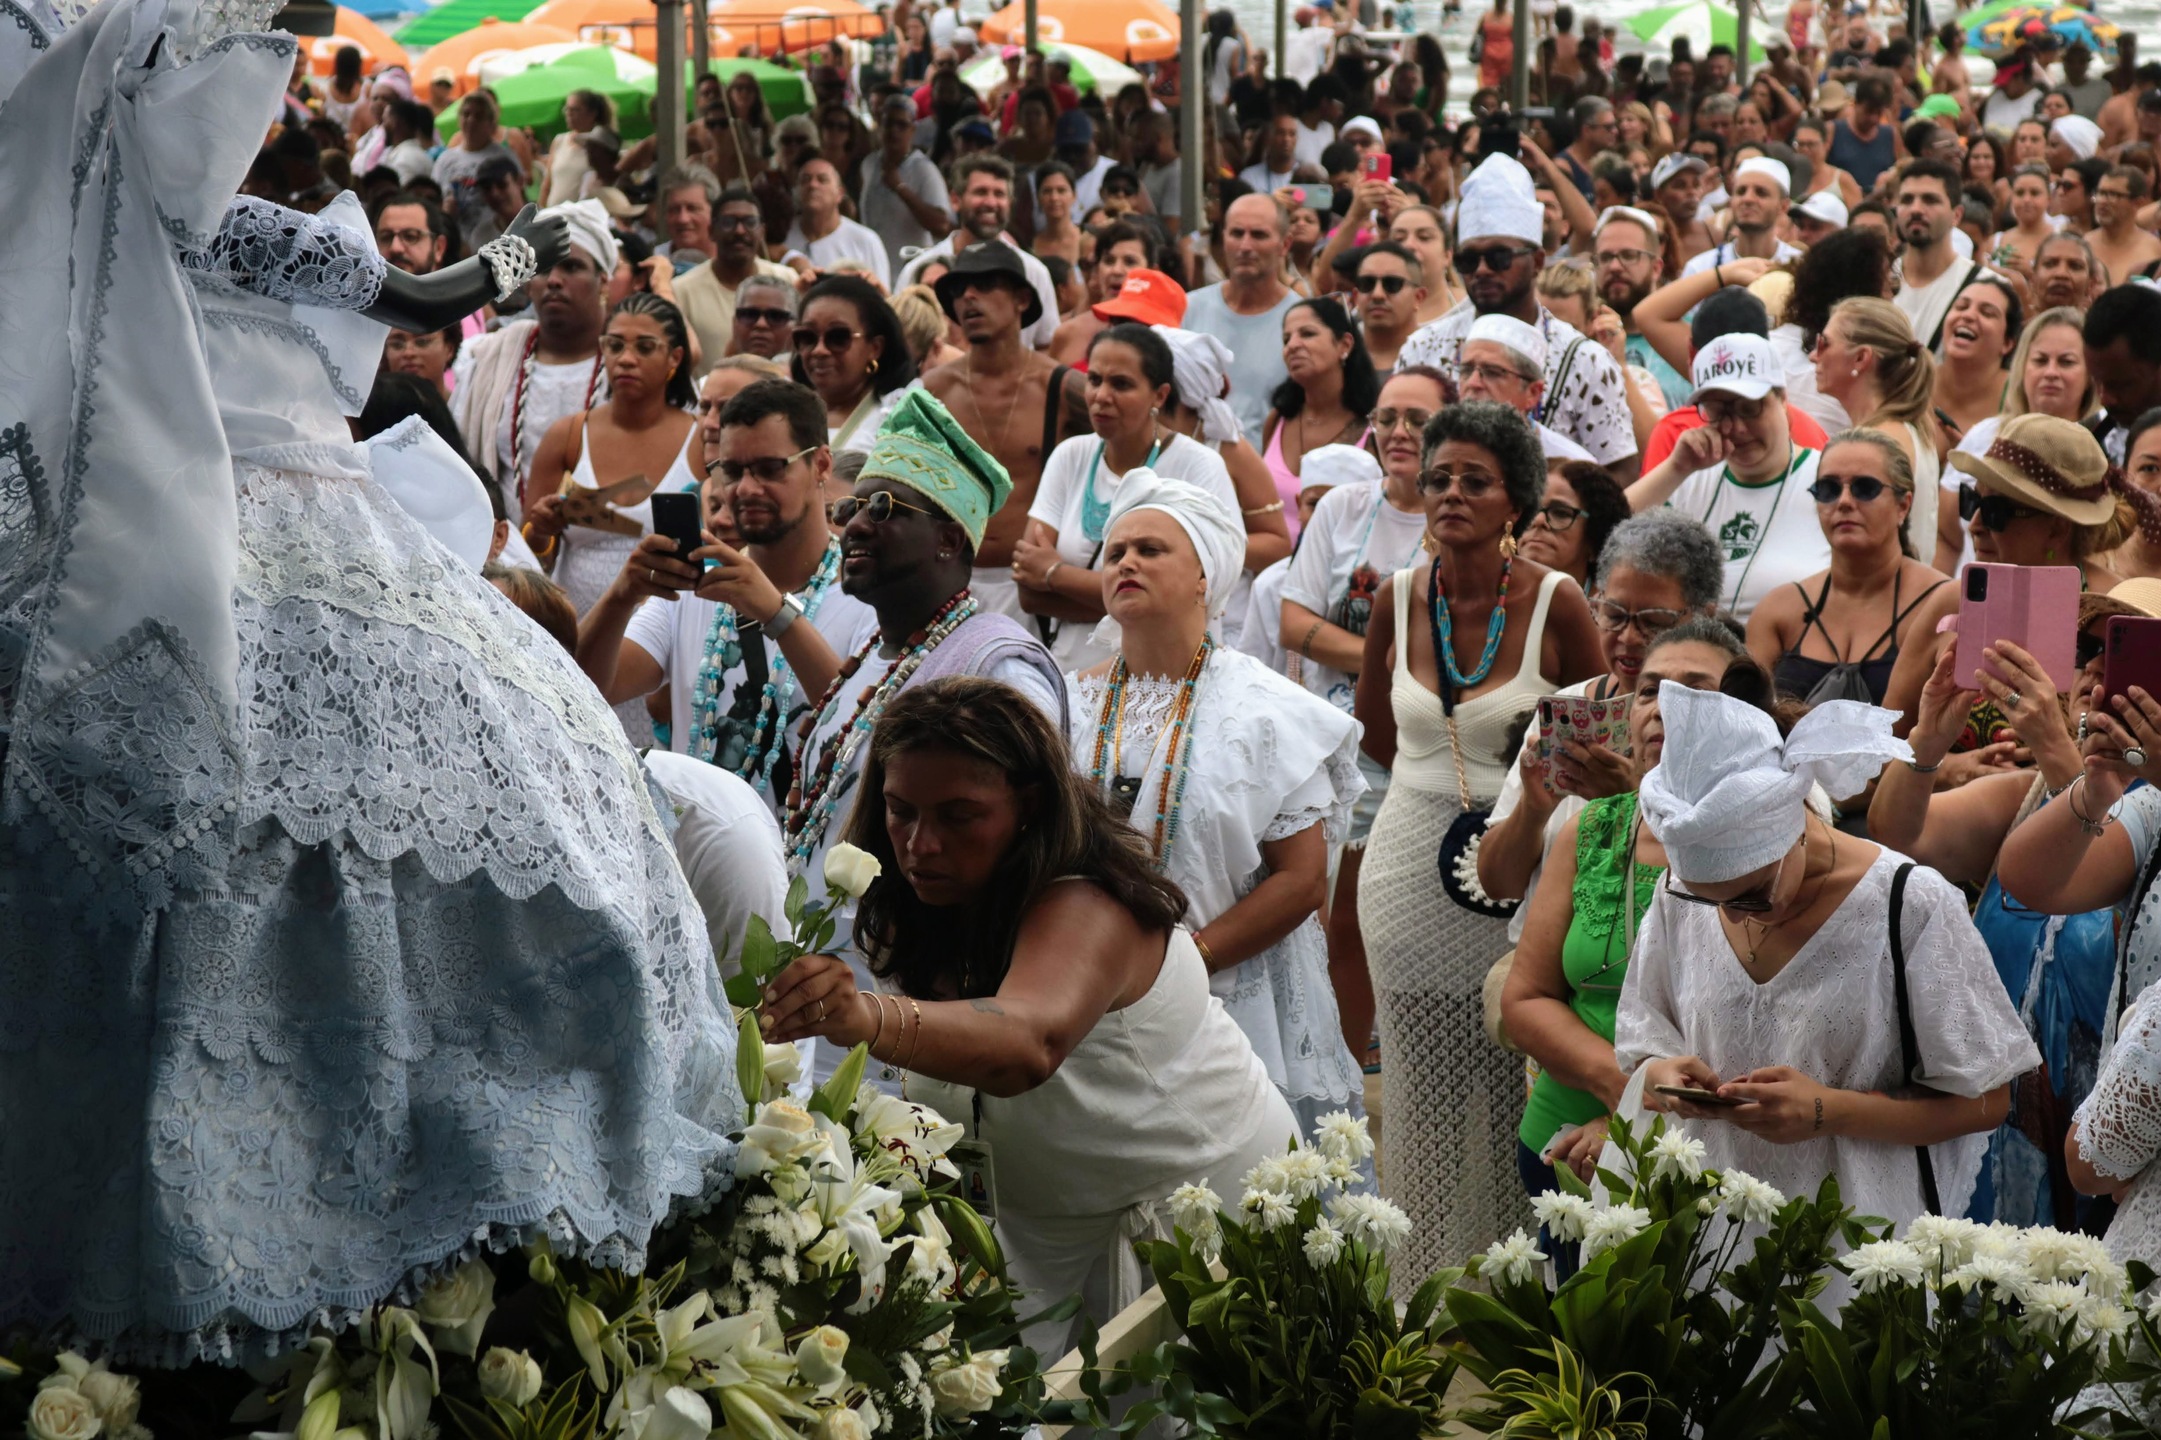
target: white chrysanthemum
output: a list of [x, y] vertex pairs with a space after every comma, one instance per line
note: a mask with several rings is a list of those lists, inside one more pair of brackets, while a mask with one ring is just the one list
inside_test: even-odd
[[2078, 1314], [2081, 1338], [2105, 1343], [2124, 1337], [2131, 1329], [2131, 1314], [2122, 1304], [2107, 1296], [2088, 1293], [2081, 1304]]
[[1297, 1206], [1289, 1197], [1270, 1191], [1248, 1190], [1242, 1198], [1240, 1208], [1251, 1223], [1263, 1233], [1272, 1232], [1294, 1222], [1297, 1217]]
[[1654, 1162], [1653, 1179], [1676, 1175], [1689, 1181], [1702, 1177], [1707, 1151], [1703, 1142], [1677, 1130], [1669, 1130], [1662, 1133], [1652, 1146], [1651, 1153]]
[[1856, 1248], [1845, 1258], [1844, 1265], [1864, 1295], [1889, 1286], [1916, 1286], [1923, 1282], [1926, 1268], [1920, 1253], [1903, 1240], [1889, 1240], [1868, 1243]]
[[2104, 1243], [2094, 1236], [2063, 1232], [2047, 1227], [2033, 1227], [2020, 1233], [2026, 1260], [2038, 1280], [2084, 1281], [2091, 1293], [2113, 1299], [2120, 1294], [2128, 1280], [2123, 1268], [2110, 1256]]
[[[1961, 1265], [1944, 1273], [1942, 1284], [1945, 1289], [1972, 1289], [1985, 1284], [2005, 1299], [2022, 1299], [2029, 1294], [2036, 1282], [2032, 1273], [2023, 1261], [2003, 1256], [1977, 1254]], [[1927, 1253], [1917, 1249], [1927, 1264]]]
[[1771, 1222], [1786, 1202], [1786, 1197], [1773, 1186], [1737, 1169], [1730, 1169], [1722, 1173], [1719, 1185], [1720, 1205], [1731, 1218], [1739, 1222], [1766, 1224]]
[[1987, 1228], [1964, 1218], [1922, 1215], [1910, 1222], [1904, 1238], [1922, 1253], [1925, 1261], [1947, 1273], [1971, 1260]]
[[1343, 1235], [1329, 1219], [1322, 1218], [1306, 1232], [1302, 1240], [1302, 1249], [1308, 1263], [1317, 1268], [1325, 1267], [1335, 1262], [1342, 1253]]
[[1408, 1215], [1392, 1202], [1370, 1195], [1339, 1195], [1330, 1200], [1330, 1210], [1348, 1237], [1377, 1252], [1388, 1252], [1410, 1237], [1412, 1226]]
[[1328, 1159], [1354, 1165], [1372, 1156], [1374, 1148], [1367, 1119], [1354, 1117], [1344, 1110], [1320, 1116], [1317, 1123], [1315, 1141], [1317, 1147]]
[[2148, 1322], [2157, 1326], [2161, 1326], [2161, 1287], [2157, 1287], [2148, 1298], [2144, 1310], [2144, 1314]]
[[1486, 1250], [1479, 1264], [1479, 1274], [1491, 1282], [1505, 1281], [1518, 1284], [1529, 1283], [1537, 1274], [1539, 1265], [1548, 1258], [1520, 1227], [1509, 1238], [1496, 1242]]
[[2089, 1297], [2083, 1287], [2066, 1281], [2050, 1281], [2029, 1286], [2023, 1298], [2025, 1317], [2030, 1328], [2040, 1332], [2055, 1333], [2069, 1323], [2077, 1321]]
[[1281, 1156], [1271, 1156], [1260, 1161], [1247, 1172], [1242, 1181], [1243, 1189], [1247, 1191], [1261, 1191], [1280, 1194], [1286, 1192], [1286, 1181]]
[[1587, 1198], [1567, 1193], [1547, 1190], [1532, 1201], [1533, 1211], [1540, 1223], [1554, 1240], [1562, 1242], [1579, 1242], [1595, 1209]]
[[1188, 1183], [1180, 1186], [1167, 1199], [1174, 1224], [1195, 1236], [1217, 1229], [1221, 1201], [1216, 1193], [1203, 1184]]
[[1647, 1209], [1622, 1204], [1595, 1210], [1585, 1225], [1584, 1256], [1586, 1260], [1628, 1241], [1643, 1232], [1650, 1225], [1652, 1217]]
[[1329, 1158], [1316, 1149], [1296, 1148], [1284, 1155], [1279, 1161], [1284, 1179], [1283, 1191], [1297, 1199], [1316, 1197], [1330, 1183]]

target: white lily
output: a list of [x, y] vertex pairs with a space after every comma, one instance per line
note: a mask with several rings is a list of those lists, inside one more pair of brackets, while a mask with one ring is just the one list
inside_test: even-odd
[[897, 1206], [902, 1198], [896, 1191], [869, 1182], [856, 1165], [848, 1132], [838, 1123], [823, 1115], [814, 1117], [828, 1144], [810, 1158], [811, 1202], [823, 1224], [843, 1237], [855, 1256], [862, 1279], [863, 1298], [857, 1304], [866, 1309], [884, 1287], [886, 1262], [895, 1247], [884, 1238], [879, 1213], [889, 1206]]

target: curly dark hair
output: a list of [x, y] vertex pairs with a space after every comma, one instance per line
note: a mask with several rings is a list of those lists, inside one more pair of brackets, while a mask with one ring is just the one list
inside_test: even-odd
[[1816, 339], [1828, 324], [1832, 309], [1843, 300], [1857, 296], [1883, 298], [1892, 263], [1891, 251], [1884, 234], [1872, 227], [1852, 227], [1832, 234], [1810, 246], [1793, 267], [1793, 290], [1784, 312], [1784, 321], [1800, 325], [1804, 350], [1812, 349]]
[[[975, 998], [994, 994], [1005, 979], [1020, 926], [1051, 884], [1065, 876], [1084, 876], [1109, 893], [1148, 930], [1170, 930], [1189, 910], [1185, 893], [1156, 869], [1141, 835], [1118, 817], [1072, 765], [1064, 736], [1033, 702], [1008, 685], [978, 677], [954, 677], [906, 689], [887, 705], [873, 732], [845, 839], [877, 858], [882, 871], [859, 902], [854, 934], [875, 975], [896, 980], [904, 993], [919, 998]], [[885, 823], [884, 771], [896, 755], [923, 750], [944, 751], [995, 768], [1017, 794], [1034, 801], [1025, 826], [980, 894], [962, 907], [940, 908], [923, 905], [901, 872]]]
[[1557, 474], [1573, 488], [1584, 513], [1580, 521], [1585, 527], [1584, 562], [1587, 575], [1596, 576], [1605, 544], [1616, 527], [1629, 518], [1632, 512], [1624, 490], [1601, 465], [1585, 461], [1568, 461], [1558, 467]]
[[1510, 406], [1493, 401], [1465, 401], [1442, 409], [1429, 421], [1422, 438], [1422, 465], [1431, 466], [1433, 453], [1443, 443], [1455, 441], [1478, 445], [1491, 452], [1500, 470], [1508, 496], [1517, 511], [1519, 532], [1543, 497], [1546, 464], [1542, 446], [1528, 419]]
[[[1311, 311], [1338, 339], [1349, 337], [1353, 346], [1344, 361], [1342, 403], [1351, 414], [1362, 417], [1369, 415], [1378, 397], [1382, 382], [1361, 337], [1341, 303], [1330, 296], [1299, 301], [1285, 312], [1286, 319], [1301, 309]], [[1307, 399], [1302, 387], [1294, 380], [1286, 379], [1271, 394], [1271, 407], [1285, 420], [1299, 415]]]

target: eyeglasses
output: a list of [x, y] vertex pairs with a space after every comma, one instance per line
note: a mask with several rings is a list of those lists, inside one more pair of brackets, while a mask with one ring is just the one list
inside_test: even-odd
[[845, 352], [863, 332], [853, 330], [841, 325], [831, 325], [822, 331], [810, 326], [796, 326], [791, 333], [791, 344], [798, 354], [807, 354], [820, 348], [822, 342], [823, 348], [836, 355]]
[[1453, 255], [1453, 263], [1459, 274], [1468, 277], [1482, 265], [1496, 273], [1504, 272], [1519, 259], [1536, 253], [1537, 247], [1525, 246], [1494, 245], [1482, 248], [1458, 248]]
[[2042, 516], [2044, 512], [2018, 503], [2002, 496], [1980, 494], [1976, 487], [1969, 484], [1960, 486], [1959, 499], [1960, 521], [1972, 521], [1977, 515], [1984, 529], [2000, 533], [2018, 520]]
[[879, 524], [890, 518], [895, 507], [901, 508], [928, 515], [936, 514], [931, 510], [900, 500], [887, 491], [878, 491], [867, 497], [846, 496], [833, 503], [831, 511], [832, 524], [846, 525], [859, 513], [865, 515], [872, 524]]
[[1715, 397], [1706, 397], [1696, 405], [1699, 413], [1706, 424], [1716, 426], [1729, 419], [1752, 423], [1760, 418], [1765, 408], [1765, 399], [1723, 399]]
[[1468, 500], [1480, 499], [1494, 489], [1500, 482], [1496, 477], [1481, 474], [1453, 472], [1445, 469], [1423, 471], [1417, 478], [1417, 488], [1421, 494], [1435, 497], [1444, 496], [1454, 487]]
[[1686, 612], [1669, 608], [1657, 607], [1629, 610], [1609, 600], [1597, 599], [1592, 602], [1592, 611], [1596, 624], [1607, 633], [1618, 635], [1633, 624], [1647, 641], [1678, 625], [1685, 616]]
[[2114, 200], [2128, 201], [2133, 198], [2127, 190], [2098, 189], [2093, 193], [2096, 199], [2104, 198]]
[[729, 485], [739, 484], [747, 476], [756, 478], [761, 484], [774, 484], [798, 461], [822, 447], [813, 445], [785, 457], [765, 457], [743, 462], [719, 460], [709, 465], [706, 472], [709, 477], [717, 474]]
[[2083, 188], [2079, 181], [2066, 177], [2060, 177], [2052, 182], [2052, 188], [2059, 191], [2071, 191]]
[[1884, 480], [1871, 476], [1856, 476], [1849, 480], [1826, 475], [1813, 482], [1809, 488], [1809, 493], [1816, 503], [1824, 505], [1836, 504], [1843, 493], [1850, 492], [1857, 503], [1868, 504], [1880, 498], [1890, 486]]
[[1564, 533], [1573, 527], [1577, 520], [1587, 513], [1584, 509], [1561, 502], [1549, 502], [1534, 513], [1533, 524], [1543, 522], [1544, 528], [1554, 534]]
[[1772, 876], [1759, 891], [1724, 901], [1719, 901], [1696, 895], [1675, 886], [1672, 874], [1669, 868], [1664, 887], [1665, 893], [1674, 899], [1735, 914], [1761, 915], [1775, 908], [1775, 894], [1785, 857], [1781, 856]]
[[1635, 248], [1623, 248], [1595, 253], [1595, 261], [1600, 267], [1616, 265], [1632, 265], [1648, 262], [1659, 258], [1656, 252]]
[[1409, 429], [1416, 433], [1422, 433], [1433, 417], [1434, 412], [1414, 409], [1397, 410], [1389, 409], [1377, 409], [1371, 415], [1372, 428], [1378, 433], [1386, 434], [1401, 426]]
[[716, 232], [737, 230], [750, 231], [757, 229], [762, 223], [762, 217], [756, 214], [747, 215], [737, 214], [719, 214], [712, 217], [709, 223], [711, 228]]
[[1360, 294], [1371, 294], [1377, 286], [1391, 296], [1397, 295], [1405, 289], [1409, 282], [1407, 276], [1393, 275], [1359, 275], [1353, 279], [1354, 289]]
[[1531, 383], [1534, 378], [1505, 366], [1483, 362], [1466, 362], [1459, 362], [1458, 370], [1461, 375], [1475, 376], [1490, 385], [1508, 382]]
[[395, 243], [411, 246], [424, 245], [431, 237], [431, 232], [425, 229], [407, 229], [405, 230], [380, 230], [376, 232], [376, 239], [379, 246]]
[[739, 305], [735, 312], [737, 318], [753, 325], [783, 326], [792, 322], [795, 317], [791, 311], [776, 307], [769, 308]]
[[603, 354], [612, 358], [620, 356], [627, 351], [634, 350], [639, 357], [646, 358], [665, 353], [669, 347], [667, 342], [657, 337], [645, 336], [632, 339], [613, 334], [607, 334], [600, 337], [599, 348]]

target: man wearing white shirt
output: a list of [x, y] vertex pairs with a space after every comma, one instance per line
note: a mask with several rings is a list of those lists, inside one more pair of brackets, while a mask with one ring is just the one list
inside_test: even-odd
[[1343, 83], [1332, 74], [1320, 74], [1306, 85], [1296, 156], [1298, 163], [1320, 165], [1323, 152], [1336, 138], [1337, 127], [1347, 107], [1348, 95]]
[[892, 273], [886, 246], [875, 230], [842, 216], [843, 182], [837, 167], [821, 155], [806, 158], [797, 169], [797, 220], [785, 239], [786, 249], [804, 253], [820, 271], [829, 271], [841, 260], [856, 260], [868, 265], [881, 286], [890, 290]]
[[1701, 274], [1745, 257], [1769, 257], [1779, 264], [1801, 256], [1802, 250], [1776, 237], [1774, 226], [1787, 207], [1791, 186], [1790, 172], [1784, 163], [1763, 155], [1742, 162], [1734, 173], [1730, 203], [1730, 224], [1728, 240], [1691, 258], [1683, 267], [1683, 276]]
[[1005, 233], [1010, 218], [1013, 169], [1008, 161], [993, 154], [966, 156], [954, 166], [953, 183], [960, 188], [956, 210], [961, 228], [906, 262], [893, 282], [895, 291], [916, 283], [924, 269], [935, 260], [950, 264], [957, 249], [973, 243], [1002, 239], [1016, 250], [1042, 305], [1040, 316], [1023, 331], [1023, 341], [1032, 349], [1046, 348], [1056, 331], [1060, 315], [1054, 286], [1042, 261], [1022, 248]]
[[1956, 198], [1962, 193], [1956, 171], [1940, 160], [1924, 159], [1909, 162], [1897, 180], [1895, 215], [1898, 238], [1904, 243], [1899, 258], [1900, 285], [1892, 301], [1910, 322], [1916, 339], [1933, 353], [1940, 354], [1945, 320], [1954, 299], [1979, 269], [1975, 261], [1959, 257], [1952, 242], [1957, 215]]
[[1280, 111], [1270, 119], [1261, 159], [1241, 172], [1239, 178], [1257, 192], [1271, 196], [1277, 189], [1291, 183], [1295, 171], [1300, 134], [1300, 125], [1296, 115]]

